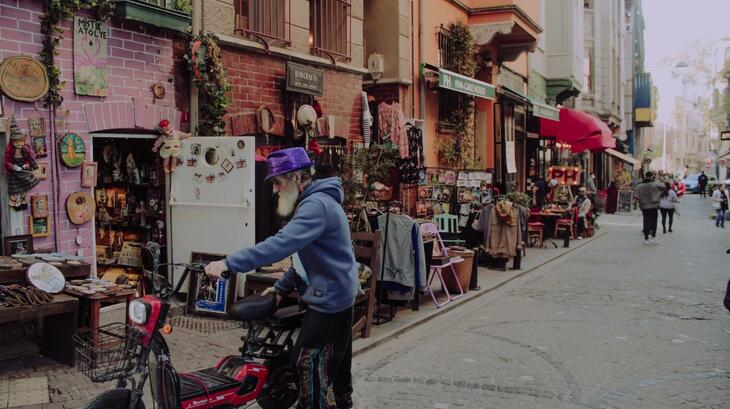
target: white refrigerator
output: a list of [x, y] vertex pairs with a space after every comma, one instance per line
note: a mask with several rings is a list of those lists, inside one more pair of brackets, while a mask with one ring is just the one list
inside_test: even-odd
[[[192, 137], [183, 140], [176, 171], [172, 173], [169, 202], [170, 208], [170, 228], [171, 258], [173, 262], [190, 262], [194, 252], [208, 260], [215, 259], [255, 244], [254, 205], [255, 194], [254, 177], [255, 168], [254, 137], [230, 137]], [[236, 286], [239, 293], [243, 293], [245, 277], [239, 273]], [[181, 271], [176, 271], [173, 278], [175, 284], [180, 279]], [[182, 291], [187, 292], [187, 282]]]

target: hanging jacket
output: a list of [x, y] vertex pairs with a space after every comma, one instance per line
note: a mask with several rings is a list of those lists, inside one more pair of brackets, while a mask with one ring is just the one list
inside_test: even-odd
[[[393, 282], [405, 287], [417, 286], [419, 290], [424, 290], [426, 285], [425, 280], [426, 262], [423, 242], [421, 234], [413, 235], [413, 229], [418, 227], [414, 220], [407, 216], [393, 213], [386, 215], [378, 216], [378, 226], [384, 239], [382, 244], [380, 253], [383, 257], [384, 266], [380, 266], [383, 270], [378, 272], [378, 281]], [[386, 218], [388, 222], [386, 235]]]

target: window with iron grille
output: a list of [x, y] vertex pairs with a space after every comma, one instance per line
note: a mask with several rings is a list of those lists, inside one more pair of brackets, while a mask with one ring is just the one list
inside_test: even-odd
[[439, 50], [439, 66], [443, 68], [449, 69], [451, 64], [453, 60], [452, 58], [454, 49], [453, 42], [450, 31], [442, 26], [437, 29], [437, 39]]
[[453, 133], [456, 125], [454, 122], [455, 113], [467, 107], [469, 96], [461, 93], [445, 89], [439, 89], [439, 132], [444, 133]]
[[310, 0], [310, 29], [312, 49], [315, 54], [320, 55], [327, 55], [333, 60], [342, 59], [350, 61], [351, 55], [351, 5], [350, 0]]
[[290, 21], [289, 16], [291, 9], [291, 0], [235, 0], [235, 32], [243, 35], [252, 37], [264, 42], [268, 45], [274, 42], [280, 42], [286, 46], [290, 45]]

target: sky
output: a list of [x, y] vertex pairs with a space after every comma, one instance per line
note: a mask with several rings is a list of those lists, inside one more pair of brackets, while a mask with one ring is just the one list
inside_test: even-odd
[[646, 70], [652, 73], [653, 80], [659, 91], [658, 121], [666, 123], [670, 121], [675, 98], [682, 95], [682, 87], [681, 80], [672, 78], [670, 66], [661, 66], [662, 60], [669, 58], [676, 58], [682, 51], [689, 50], [692, 39], [699, 39], [705, 44], [726, 38], [726, 40], [713, 43], [713, 48], [717, 50], [717, 63], [721, 64], [725, 48], [730, 46], [730, 0], [643, 0], [643, 5], [645, 24], [645, 62]]

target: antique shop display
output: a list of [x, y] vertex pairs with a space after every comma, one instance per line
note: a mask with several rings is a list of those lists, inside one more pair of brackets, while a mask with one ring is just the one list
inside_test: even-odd
[[42, 218], [34, 218], [31, 216], [29, 216], [29, 229], [31, 233], [32, 237], [45, 237], [50, 236], [51, 232], [51, 221], [50, 216]]
[[29, 135], [31, 139], [33, 148], [35, 154], [35, 158], [42, 158], [48, 156], [48, 153], [46, 141], [46, 131], [44, 118], [40, 117], [36, 117], [34, 118], [29, 118], [28, 121]]
[[33, 102], [38, 100], [45, 96], [49, 88], [49, 82], [45, 66], [40, 62], [30, 57], [23, 56], [7, 57], [0, 65], [0, 87], [5, 95], [14, 100], [26, 102]]
[[74, 87], [77, 95], [101, 96], [107, 96], [108, 92], [107, 71], [106, 73], [108, 26], [106, 22], [87, 17], [75, 16], [74, 21], [74, 52], [73, 56], [74, 72]]
[[81, 175], [81, 187], [95, 187], [97, 183], [97, 162], [85, 162], [82, 164]]
[[48, 195], [32, 195], [31, 198], [31, 213], [34, 218], [40, 218], [49, 216], [49, 212]]
[[22, 133], [14, 117], [11, 117], [9, 131], [9, 136], [10, 142], [6, 147], [4, 168], [7, 173], [7, 186], [9, 198], [9, 205], [14, 208], [19, 210], [27, 208], [28, 203], [26, 193], [32, 189], [39, 183], [39, 179], [35, 176], [34, 171], [38, 168], [29, 145], [26, 142], [26, 137]]
[[32, 265], [28, 268], [27, 275], [28, 282], [40, 290], [50, 293], [58, 293], [62, 291], [66, 282], [64, 276], [58, 268], [48, 263], [37, 263]]
[[69, 220], [76, 225], [80, 225], [92, 220], [95, 214], [95, 201], [91, 194], [92, 193], [85, 191], [74, 193], [68, 196], [66, 203], [66, 209]]
[[20, 254], [29, 254], [33, 253], [33, 241], [31, 235], [27, 234], [28, 235], [22, 235], [6, 236], [4, 239], [4, 254], [8, 256]]
[[[188, 297], [186, 314], [219, 317], [225, 317], [231, 304], [235, 300], [236, 282], [236, 275], [232, 274], [229, 279], [222, 278], [214, 279], [204, 274], [197, 274], [189, 279]], [[191, 258], [191, 263], [207, 263], [221, 259], [225, 257], [224, 255], [193, 252]]]
[[85, 159], [85, 143], [81, 137], [74, 133], [68, 133], [61, 138], [59, 142], [59, 153], [61, 161], [68, 167], [73, 168], [81, 166]]
[[160, 134], [152, 149], [155, 152], [159, 151], [160, 156], [163, 161], [163, 168], [165, 173], [175, 172], [177, 165], [177, 160], [181, 152], [181, 140], [190, 137], [190, 134], [175, 130], [169, 120], [164, 119], [159, 122], [157, 129]]

